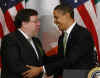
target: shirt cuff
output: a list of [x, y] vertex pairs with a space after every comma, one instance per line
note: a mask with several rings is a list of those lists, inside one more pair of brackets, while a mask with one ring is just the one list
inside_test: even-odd
[[43, 72], [46, 73], [45, 67], [43, 65]]

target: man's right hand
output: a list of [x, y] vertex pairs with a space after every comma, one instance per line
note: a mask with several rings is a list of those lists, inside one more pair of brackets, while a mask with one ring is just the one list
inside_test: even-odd
[[26, 78], [32, 78], [38, 76], [43, 70], [42, 66], [40, 67], [33, 66], [27, 65], [25, 66], [30, 69], [22, 73], [23, 77]]

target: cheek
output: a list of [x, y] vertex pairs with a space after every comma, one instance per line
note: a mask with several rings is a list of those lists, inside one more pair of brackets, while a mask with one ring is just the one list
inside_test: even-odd
[[34, 25], [33, 30], [36, 31], [36, 26], [35, 27]]
[[37, 27], [35, 26], [37, 25], [33, 24], [30, 26], [35, 29]]
[[36, 32], [37, 32], [39, 27], [36, 25], [35, 25], [33, 30]]
[[35, 26], [34, 25], [30, 25], [30, 30], [35, 31]]
[[65, 19], [59, 19], [58, 22], [62, 24], [63, 24], [64, 20]]

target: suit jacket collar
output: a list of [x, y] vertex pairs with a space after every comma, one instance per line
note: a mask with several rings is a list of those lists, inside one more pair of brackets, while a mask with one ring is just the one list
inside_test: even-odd
[[67, 46], [71, 46], [72, 40], [73, 39], [75, 39], [77, 34], [78, 32], [79, 34], [78, 29], [79, 31], [78, 27], [79, 29], [79, 25], [76, 23], [69, 35], [67, 43]]
[[[79, 26], [76, 22], [76, 25], [74, 22], [73, 26], [74, 25], [70, 30], [71, 31], [67, 33], [69, 33], [68, 36], [69, 34], [68, 39], [69, 40], [71, 36], [72, 36], [75, 31], [76, 33], [77, 27], [78, 26]], [[61, 41], [63, 41], [64, 34], [62, 32], [62, 35], [60, 37]], [[67, 31], [66, 30], [66, 32], [67, 32]]]
[[[16, 34], [17, 39], [18, 37], [19, 42], [21, 42], [22, 43], [24, 48], [28, 48], [32, 54], [34, 54], [37, 59], [38, 59], [34, 49], [32, 46], [24, 36], [20, 31], [16, 30], [15, 32]], [[36, 44], [36, 42], [35, 38], [32, 38], [32, 39], [34, 42]], [[36, 47], [36, 50], [39, 50], [37, 48], [37, 45]], [[40, 54], [39, 55], [40, 57]], [[38, 51], [37, 51], [37, 52], [38, 52]]]
[[28, 40], [24, 37], [24, 35], [18, 30], [15, 31], [16, 35], [16, 36], [18, 39], [19, 40], [24, 44], [29, 45], [29, 44]]
[[[73, 39], [76, 39], [76, 37], [79, 32], [79, 28], [80, 28], [78, 24], [76, 23], [69, 35], [68, 40], [66, 44], [67, 46], [67, 50], [69, 50], [72, 45]], [[60, 53], [63, 52], [64, 49], [63, 44], [63, 35], [64, 37], [63, 33], [59, 38], [59, 39], [58, 43], [59, 41], [58, 46], [59, 47], [62, 49], [60, 50], [61, 52], [59, 52], [61, 56], [62, 55], [63, 57], [63, 53]]]
[[22, 34], [26, 39], [30, 39], [26, 33], [25, 33], [20, 29], [17, 30], [20, 31]]
[[71, 35], [75, 32], [77, 32], [79, 24], [78, 26], [77, 22], [71, 31], [69, 35]]
[[68, 33], [68, 36], [74, 27], [76, 23], [75, 21], [70, 27], [69, 25], [69, 28], [65, 31], [63, 31]]

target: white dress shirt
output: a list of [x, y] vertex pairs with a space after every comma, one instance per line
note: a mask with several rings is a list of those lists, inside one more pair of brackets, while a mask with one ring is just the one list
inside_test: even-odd
[[74, 27], [76, 23], [76, 21], [70, 26], [69, 27], [69, 28], [63, 32], [67, 32], [68, 35], [66, 39], [68, 39], [70, 33]]

